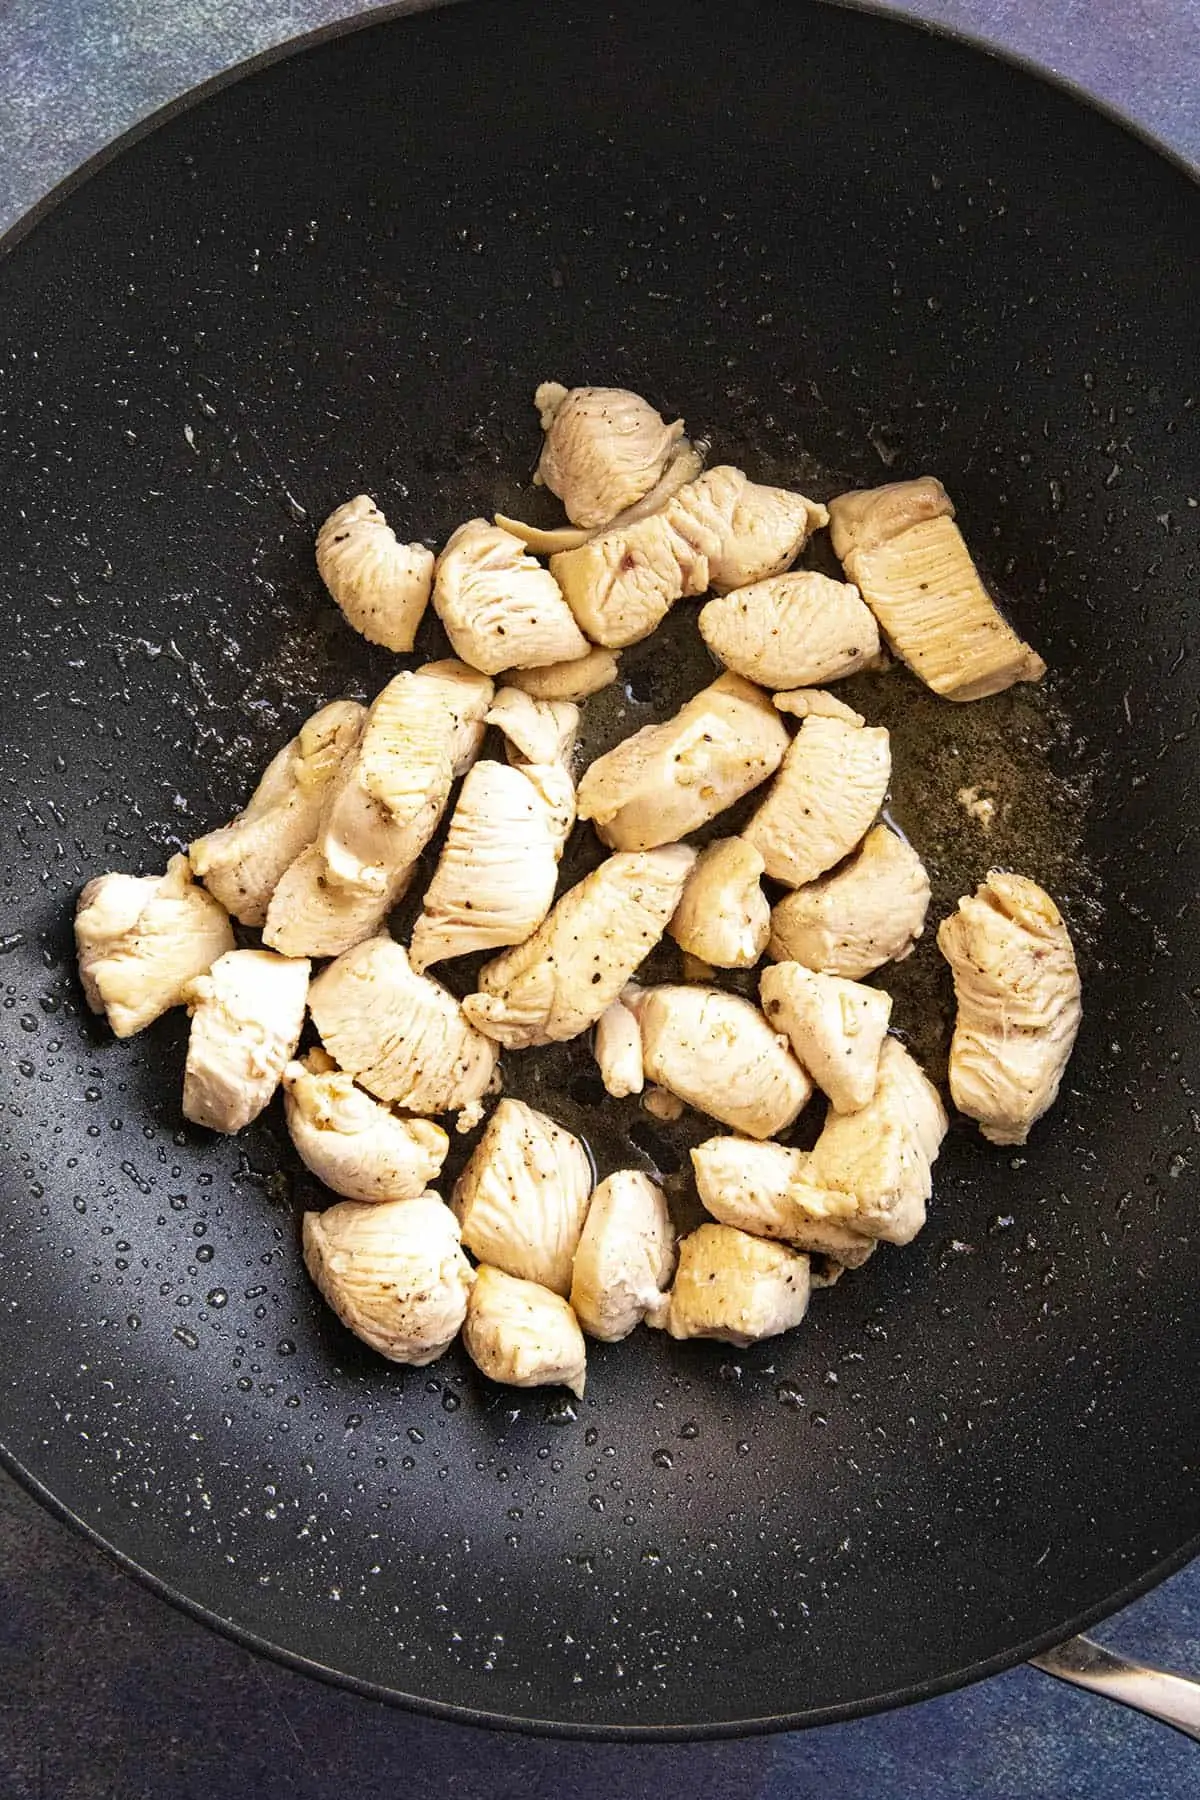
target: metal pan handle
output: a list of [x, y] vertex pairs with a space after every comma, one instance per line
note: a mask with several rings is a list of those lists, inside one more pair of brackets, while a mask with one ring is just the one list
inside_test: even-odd
[[1076, 1636], [1044, 1654], [1031, 1658], [1031, 1665], [1062, 1680], [1125, 1705], [1177, 1729], [1194, 1740], [1200, 1741], [1200, 1680], [1147, 1667], [1112, 1652], [1084, 1636]]

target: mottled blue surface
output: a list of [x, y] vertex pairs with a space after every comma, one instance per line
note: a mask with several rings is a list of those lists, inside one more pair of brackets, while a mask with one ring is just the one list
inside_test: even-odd
[[[701, 1800], [847, 1800], [869, 1793], [887, 1800], [1182, 1800], [1200, 1792], [1200, 1750], [1175, 1734], [1025, 1669], [904, 1712], [800, 1735], [715, 1746], [648, 1748], [577, 1746], [478, 1733], [408, 1716], [317, 1684], [257, 1658], [199, 1627], [144, 1591], [0, 1477], [0, 1800], [210, 1800], [284, 1800], [424, 1800], [439, 1796], [504, 1800], [634, 1800], [656, 1789]], [[113, 136], [190, 86], [253, 53], [360, 8], [333, 0], [0, 0], [0, 230]], [[1200, 53], [1195, 0], [913, 0], [894, 10], [959, 27], [1021, 52], [1094, 92], [1200, 165]], [[1200, 1565], [1194, 1565], [1103, 1628], [1104, 1640], [1132, 1654], [1200, 1672]]]

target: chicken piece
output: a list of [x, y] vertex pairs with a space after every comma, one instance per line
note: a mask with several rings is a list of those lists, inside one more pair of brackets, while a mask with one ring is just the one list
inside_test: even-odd
[[360, 737], [367, 710], [355, 701], [342, 700], [318, 710], [269, 764], [246, 807], [231, 823], [195, 840], [188, 849], [192, 870], [234, 918], [247, 925], [260, 926], [265, 922], [269, 901], [285, 871], [315, 839], [328, 786]]
[[727, 668], [767, 688], [794, 688], [846, 676], [872, 663], [881, 647], [876, 622], [854, 587], [802, 569], [737, 589], [708, 602], [699, 612], [698, 627], [709, 648]]
[[720, 1224], [704, 1224], [681, 1241], [677, 1272], [670, 1292], [647, 1313], [646, 1322], [678, 1339], [711, 1338], [744, 1347], [798, 1326], [807, 1311], [810, 1289], [809, 1258], [781, 1245]]
[[646, 1089], [641, 1101], [642, 1109], [657, 1120], [666, 1123], [675, 1123], [682, 1118], [686, 1109], [685, 1102], [677, 1095], [662, 1087], [652, 1085]]
[[756, 1142], [740, 1137], [715, 1137], [692, 1149], [691, 1157], [699, 1198], [706, 1209], [721, 1223], [758, 1236], [786, 1241], [809, 1254], [835, 1257], [844, 1267], [861, 1267], [875, 1248], [875, 1241], [851, 1229], [846, 1222], [858, 1207], [854, 1197], [816, 1184], [810, 1154], [770, 1142]]
[[930, 883], [923, 865], [909, 843], [882, 823], [868, 833], [857, 853], [842, 867], [786, 896], [772, 910], [769, 956], [778, 961], [795, 961], [817, 971], [858, 981], [887, 962], [905, 960], [922, 934], [930, 897]]
[[855, 848], [874, 821], [887, 792], [891, 770], [889, 733], [882, 727], [854, 727], [840, 719], [817, 715], [806, 718], [789, 748], [775, 782], [741, 835], [761, 853], [767, 875], [794, 888], [817, 879]]
[[660, 414], [637, 394], [618, 388], [567, 388], [549, 381], [538, 388], [534, 398], [545, 436], [536, 479], [561, 499], [568, 517], [577, 526], [592, 528], [605, 525], [656, 487], [684, 432], [683, 420], [667, 425]]
[[828, 521], [825, 509], [798, 494], [754, 484], [737, 468], [719, 466], [681, 487], [660, 510], [629, 525], [617, 526], [583, 545], [551, 556], [550, 566], [580, 626], [593, 641], [615, 649], [648, 637], [679, 598], [704, 593], [710, 586], [720, 593], [781, 573], [795, 559], [812, 530]]
[[898, 655], [937, 694], [961, 703], [997, 693], [1018, 682], [1039, 682], [1047, 670], [1044, 661], [1009, 625], [986, 590], [954, 518], [954, 508], [940, 482], [928, 478], [845, 494], [830, 503], [832, 545]]
[[411, 961], [418, 972], [445, 959], [524, 942], [542, 924], [553, 902], [560, 858], [575, 820], [575, 792], [571, 777], [561, 765], [512, 766], [484, 760], [473, 767], [464, 781], [437, 867], [411, 935]]
[[90, 1010], [104, 1015], [117, 1038], [132, 1036], [171, 1008], [184, 1003], [189, 982], [206, 973], [218, 958], [235, 947], [232, 929], [224, 908], [194, 881], [187, 856], [173, 855], [162, 876], [135, 877], [120, 873], [106, 873], [87, 882], [78, 898], [74, 927], [80, 978]]
[[708, 558], [696, 552], [689, 539], [690, 521], [677, 513], [681, 495], [676, 495], [665, 509], [627, 526], [596, 536], [579, 547], [551, 555], [550, 566], [575, 619], [590, 639], [611, 650], [626, 647], [649, 636], [680, 598], [704, 593], [709, 585]]
[[417, 1198], [438, 1176], [450, 1145], [446, 1132], [430, 1120], [404, 1118], [357, 1086], [322, 1050], [314, 1049], [299, 1061], [289, 1062], [283, 1074], [285, 1118], [292, 1141], [305, 1166], [326, 1186], [342, 1197], [364, 1203]]
[[483, 1096], [492, 1080], [497, 1058], [495, 1044], [472, 1028], [455, 998], [431, 978], [413, 971], [402, 945], [381, 935], [358, 945], [331, 962], [311, 986], [308, 1003], [322, 1043], [338, 1064], [374, 1096], [421, 1115], [463, 1109]]
[[579, 817], [592, 820], [603, 842], [624, 851], [646, 849], [674, 840], [700, 827], [768, 778], [779, 766], [788, 747], [788, 733], [766, 695], [737, 676], [725, 674], [690, 700], [673, 719], [641, 729], [592, 763], [579, 784]]
[[772, 1024], [786, 1033], [797, 1059], [838, 1112], [855, 1112], [868, 1104], [875, 1092], [880, 1056], [890, 1020], [893, 999], [886, 992], [837, 977], [811, 971], [794, 961], [783, 961], [764, 971], [759, 983], [763, 1011]]
[[640, 1025], [635, 1014], [617, 997], [600, 1017], [595, 1026], [594, 1054], [604, 1087], [611, 1096], [618, 1099], [640, 1094], [644, 1086]]
[[263, 931], [263, 944], [287, 956], [334, 957], [383, 931], [388, 916], [403, 898], [417, 869], [413, 863], [397, 871], [382, 891], [340, 885], [330, 878], [323, 855], [314, 843], [301, 853], [285, 872], [271, 898]]
[[443, 623], [457, 656], [490, 676], [510, 668], [548, 666], [587, 655], [590, 645], [579, 629], [553, 575], [530, 556], [520, 538], [482, 519], [474, 519], [456, 529], [439, 558], [433, 592], [433, 608]]
[[186, 995], [191, 1021], [183, 1088], [182, 1112], [189, 1121], [226, 1134], [240, 1131], [261, 1113], [275, 1093], [286, 1065], [294, 1056], [304, 1023], [310, 968], [307, 959], [287, 959], [270, 951], [245, 949], [225, 952], [206, 973], [189, 983]]
[[557, 764], [569, 768], [578, 732], [580, 713], [578, 705], [563, 701], [538, 701], [518, 687], [506, 686], [498, 691], [486, 717], [486, 723], [497, 727], [507, 739], [509, 761], [518, 766], [526, 764]]
[[369, 641], [399, 653], [410, 653], [433, 586], [435, 560], [432, 552], [422, 543], [401, 544], [371, 497], [360, 495], [335, 509], [323, 524], [317, 538], [316, 557], [319, 575], [349, 624]]
[[814, 532], [829, 522], [826, 508], [799, 493], [752, 482], [738, 468], [720, 464], [680, 491], [676, 504], [696, 549], [703, 553], [709, 565], [709, 585], [719, 595], [769, 579], [786, 571]]
[[591, 1162], [581, 1142], [550, 1118], [516, 1099], [501, 1099], [454, 1189], [451, 1204], [461, 1224], [463, 1241], [477, 1259], [565, 1296], [570, 1289], [572, 1262], [588, 1208], [593, 1179]]
[[672, 985], [647, 989], [639, 1007], [645, 1075], [693, 1107], [754, 1138], [765, 1139], [789, 1127], [811, 1097], [812, 1085], [785, 1043], [751, 1002], [712, 987]]
[[475, 1274], [460, 1247], [457, 1220], [434, 1192], [416, 1198], [363, 1205], [346, 1200], [326, 1210], [303, 1215], [303, 1252], [308, 1274], [344, 1325], [373, 1349], [391, 1361], [424, 1367], [445, 1353], [464, 1321]]
[[712, 842], [700, 854], [667, 930], [687, 956], [713, 968], [751, 968], [764, 952], [770, 933], [770, 906], [761, 889], [763, 862], [757, 850], [737, 836]]
[[569, 1301], [584, 1331], [605, 1342], [621, 1341], [633, 1331], [670, 1282], [675, 1262], [674, 1233], [665, 1197], [660, 1189], [641, 1171], [617, 1170], [596, 1187], [575, 1257]]
[[614, 854], [560, 898], [534, 936], [482, 968], [478, 991], [463, 1001], [463, 1011], [472, 1025], [510, 1049], [573, 1039], [597, 1022], [659, 939], [676, 906], [696, 853], [684, 845], [667, 845], [648, 852]]
[[916, 526], [944, 516], [954, 517], [954, 508], [941, 481], [931, 475], [921, 478], [889, 483], [876, 488], [848, 491], [832, 500], [828, 509], [831, 543], [834, 553], [842, 563], [853, 552], [870, 552]]
[[837, 697], [822, 688], [804, 687], [773, 693], [773, 703], [778, 711], [803, 719], [816, 716], [838, 719], [850, 725], [862, 727], [866, 722], [864, 717]]
[[507, 682], [541, 701], [579, 702], [612, 684], [618, 676], [618, 660], [610, 650], [596, 647], [581, 657], [535, 669], [510, 671], [506, 677]]
[[1052, 899], [1032, 879], [992, 870], [973, 896], [961, 899], [957, 911], [939, 925], [937, 942], [953, 973], [958, 1011], [950, 1055], [950, 1092], [956, 1107], [979, 1124], [984, 1138], [1001, 1145], [1025, 1144], [1031, 1127], [1055, 1101], [1081, 1020], [1080, 981], [1069, 931]]
[[582, 1399], [586, 1380], [586, 1345], [575, 1314], [564, 1298], [532, 1281], [517, 1278], [484, 1264], [477, 1270], [463, 1330], [463, 1344], [472, 1360], [485, 1376], [500, 1384], [524, 1388], [563, 1385]]
[[925, 1223], [925, 1207], [932, 1190], [931, 1170], [947, 1127], [946, 1115], [936, 1089], [896, 1039], [888, 1037], [883, 1045], [875, 1094], [867, 1106], [854, 1113], [840, 1114], [832, 1110], [811, 1154], [811, 1170], [818, 1184], [856, 1196], [857, 1210], [846, 1221], [855, 1231], [896, 1244], [909, 1243]]
[[424, 848], [441, 818], [453, 780], [471, 765], [483, 741], [485, 717], [494, 696], [493, 682], [460, 662], [448, 660], [398, 674], [382, 690], [369, 709], [358, 749], [344, 762], [329, 792], [316, 842], [326, 862], [325, 877], [337, 885], [382, 895]]

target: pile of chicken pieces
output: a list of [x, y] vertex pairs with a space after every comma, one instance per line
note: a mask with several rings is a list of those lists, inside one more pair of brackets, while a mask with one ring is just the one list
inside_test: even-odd
[[[797, 1326], [816, 1287], [921, 1230], [947, 1117], [937, 1090], [889, 1027], [892, 998], [865, 978], [909, 954], [924, 930], [931, 887], [917, 852], [880, 815], [890, 781], [890, 738], [827, 690], [890, 652], [946, 700], [969, 702], [1046, 672], [986, 593], [941, 484], [931, 476], [843, 494], [826, 506], [716, 465], [635, 393], [544, 383], [535, 397], [544, 435], [538, 477], [561, 501], [571, 525], [546, 532], [503, 517], [464, 523], [439, 555], [401, 542], [366, 495], [338, 507], [317, 536], [318, 571], [349, 624], [373, 642], [406, 654], [431, 602], [455, 657], [397, 673], [368, 706], [339, 699], [319, 710], [272, 760], [243, 813], [174, 857], [161, 877], [108, 873], [86, 884], [75, 917], [80, 972], [87, 1001], [124, 1038], [179, 1004], [191, 1013], [182, 1110], [189, 1120], [222, 1133], [243, 1130], [282, 1086], [288, 1131], [305, 1165], [340, 1201], [303, 1219], [303, 1251], [312, 1279], [346, 1326], [388, 1359], [424, 1366], [459, 1336], [480, 1370], [498, 1382], [585, 1388], [585, 1335], [617, 1342], [641, 1324], [744, 1345]], [[1080, 985], [1069, 932], [1051, 898], [1023, 875], [993, 871], [937, 930], [959, 1006], [950, 1059], [951, 1099], [997, 1145], [1019, 1144], [1055, 1099], [1080, 1021]], [[696, 1190], [711, 1219], [678, 1243], [662, 1188], [641, 1170], [618, 1169], [597, 1185], [586, 1145], [520, 1099], [499, 1098], [446, 1205], [435, 1189], [450, 1143], [439, 1116], [472, 1130], [501, 1086], [501, 1057], [590, 1034], [605, 1089], [668, 1119], [690, 1105], [725, 1129], [691, 1151]], [[671, 718], [638, 731], [573, 777], [582, 702], [618, 678], [617, 651], [647, 637], [681, 598], [706, 594], [698, 629], [724, 671]], [[386, 928], [459, 783], [447, 836], [406, 949]], [[558, 865], [577, 820], [588, 821], [611, 855], [557, 899]], [[766, 789], [747, 825], [697, 851], [684, 841], [754, 789]], [[497, 950], [462, 1002], [427, 972], [439, 962]], [[665, 933], [682, 952], [682, 980], [643, 988], [633, 977]], [[828, 526], [845, 581], [793, 566], [813, 532]], [[810, 1151], [780, 1143], [818, 1088], [829, 1107]], [[757, 1005], [717, 984], [718, 970], [753, 970], [765, 955]], [[261, 933], [261, 947], [238, 947], [231, 920]], [[480, 757], [489, 726], [504, 744], [504, 760]], [[307, 1015], [320, 1044], [297, 1055]]]

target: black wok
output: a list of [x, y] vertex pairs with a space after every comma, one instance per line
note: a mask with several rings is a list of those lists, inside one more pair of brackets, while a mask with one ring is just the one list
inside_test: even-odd
[[[1200, 1527], [1195, 1478], [1197, 695], [1197, 194], [1186, 176], [1118, 126], [1002, 61], [878, 18], [803, 4], [480, 2], [330, 40], [209, 96], [129, 146], [9, 242], [0, 269], [2, 766], [0, 1429], [9, 1466], [160, 1589], [241, 1638], [364, 1689], [463, 1717], [594, 1733], [708, 1732], [817, 1722], [927, 1694], [1009, 1664], [1120, 1604], [1185, 1559]], [[1029, 873], [1056, 875], [1083, 945], [1088, 1016], [1061, 1104], [1016, 1158], [952, 1133], [927, 1232], [820, 1298], [802, 1332], [743, 1354], [640, 1336], [593, 1356], [586, 1404], [488, 1389], [457, 1355], [425, 1372], [388, 1367], [344, 1334], [308, 1288], [296, 1249], [296, 1215], [313, 1197], [275, 1116], [233, 1143], [179, 1125], [180, 1016], [121, 1046], [85, 1013], [74, 977], [69, 913], [80, 882], [107, 866], [144, 869], [238, 805], [268, 754], [321, 698], [379, 686], [394, 665], [339, 624], [311, 570], [311, 534], [330, 504], [364, 487], [431, 542], [468, 514], [519, 504], [533, 449], [532, 386], [544, 376], [626, 382], [713, 433], [723, 458], [821, 490], [931, 469], [947, 480], [970, 538], [1054, 672], [1042, 725], [1014, 725], [1088, 800], [1067, 870], [1059, 821], [1031, 841]], [[672, 661], [679, 634], [635, 666], [634, 721], [701, 671]], [[545, 1090], [577, 1124], [598, 1118], [583, 1064], [559, 1064]], [[930, 846], [943, 901], [964, 870]], [[646, 1138], [633, 1154], [670, 1161], [671, 1141]], [[902, 821], [923, 841], [919, 783]]]

